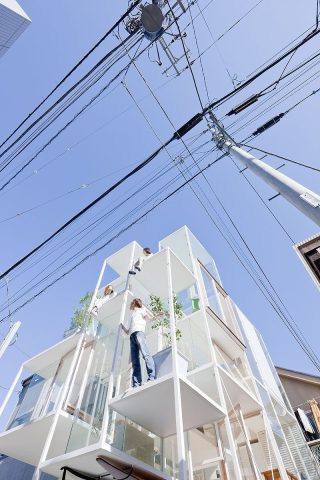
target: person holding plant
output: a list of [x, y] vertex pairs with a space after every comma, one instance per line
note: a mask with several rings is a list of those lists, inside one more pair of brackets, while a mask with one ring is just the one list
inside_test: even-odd
[[[155, 366], [153, 358], [149, 351], [146, 341], [145, 331], [146, 325], [146, 321], [155, 319], [156, 317], [149, 315], [140, 298], [134, 298], [129, 306], [132, 313], [129, 324], [129, 328], [126, 328], [122, 323], [121, 326], [125, 333], [130, 336], [130, 347], [132, 367], [133, 371], [132, 376], [132, 387], [134, 388], [140, 386], [142, 382], [140, 359], [140, 352], [145, 362], [149, 382], [156, 378]], [[164, 314], [160, 312], [157, 316]]]

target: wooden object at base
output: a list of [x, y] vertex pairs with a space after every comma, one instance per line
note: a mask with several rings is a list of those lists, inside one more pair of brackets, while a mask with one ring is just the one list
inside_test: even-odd
[[[265, 480], [281, 480], [281, 476], [279, 470], [277, 469], [272, 469], [274, 470], [269, 470], [261, 473], [264, 476]], [[293, 474], [286, 470], [288, 480], [298, 480], [298, 478]]]

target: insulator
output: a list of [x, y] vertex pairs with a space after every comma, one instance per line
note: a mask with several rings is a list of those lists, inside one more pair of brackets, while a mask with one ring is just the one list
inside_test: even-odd
[[258, 101], [260, 95], [258, 94], [254, 94], [248, 98], [243, 102], [235, 107], [227, 113], [227, 116], [235, 115], [239, 113], [247, 108], [253, 104], [257, 101]]
[[282, 119], [285, 114], [286, 113], [280, 113], [280, 114], [274, 117], [261, 126], [255, 131], [254, 131], [252, 135], [254, 136], [258, 135], [262, 133], [277, 123]]

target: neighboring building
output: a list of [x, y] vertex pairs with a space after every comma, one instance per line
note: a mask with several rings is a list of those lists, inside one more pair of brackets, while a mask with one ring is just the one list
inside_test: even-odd
[[305, 240], [294, 246], [297, 253], [309, 274], [319, 289], [320, 287], [320, 233], [312, 237]]
[[17, 2], [16, 0], [0, 0], [0, 57], [6, 53], [7, 51], [13, 44], [28, 26], [31, 22], [30, 18], [27, 15]]
[[[99, 296], [112, 275], [117, 276], [112, 283], [118, 295], [102, 305], [96, 319], [85, 329], [72, 335], [24, 363], [12, 387], [24, 373], [24, 368], [34, 373], [26, 391], [11, 416], [8, 429], [0, 435], [0, 452], [36, 466], [43, 472], [61, 478], [61, 469], [69, 470], [73, 479], [78, 471], [97, 479], [110, 474], [117, 479], [169, 480], [173, 478], [203, 480], [320, 480], [319, 470], [305, 440], [259, 333], [224, 290], [213, 259], [189, 230], [184, 227], [160, 241], [158, 252], [143, 263], [142, 271], [133, 276], [127, 275], [135, 260], [142, 255], [142, 247], [134, 241], [107, 258], [103, 264], [96, 289]], [[170, 330], [165, 326], [155, 330], [149, 323], [146, 330], [147, 342], [157, 364], [158, 378], [135, 389], [130, 388], [131, 371], [129, 337], [123, 334], [120, 323], [128, 324], [131, 314], [129, 307], [133, 298], [138, 297], [150, 308], [150, 295], [156, 295], [162, 303], [163, 310], [168, 312]], [[181, 339], [176, 339], [176, 328], [180, 333]]]
[[[32, 480], [35, 468], [33, 465], [28, 464], [7, 456], [0, 454], [0, 480], [7, 480], [10, 478], [16, 480]], [[20, 406], [25, 398], [27, 392], [33, 380], [33, 376], [30, 376], [21, 382], [22, 388], [19, 393], [19, 397], [17, 405], [13, 413], [12, 418], [16, 418], [16, 413], [20, 410]], [[41, 480], [55, 480], [56, 477], [46, 474], [41, 474]], [[20, 414], [20, 420], [17, 424], [21, 423], [25, 423], [28, 419], [28, 415], [24, 416]], [[11, 428], [15, 426], [11, 421], [7, 428]], [[33, 402], [36, 400], [34, 398]]]
[[301, 428], [313, 454], [320, 467], [320, 411], [318, 402], [320, 402], [320, 377], [279, 367], [275, 367], [293, 409], [297, 417]]
[[[4, 455], [0, 455], [0, 480], [6, 480], [10, 479], [15, 480], [32, 480], [35, 468], [35, 467], [6, 456]], [[40, 480], [55, 480], [56, 477], [53, 477], [47, 474], [41, 474]]]

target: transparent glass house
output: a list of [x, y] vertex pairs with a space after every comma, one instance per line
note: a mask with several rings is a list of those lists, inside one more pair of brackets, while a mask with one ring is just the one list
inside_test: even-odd
[[[30, 359], [21, 367], [1, 408], [4, 413], [18, 381], [28, 375], [28, 386], [22, 392], [8, 423], [7, 430], [0, 434], [0, 452], [36, 466], [35, 480], [43, 471], [61, 479], [61, 468], [68, 467], [97, 477], [110, 472], [113, 478], [225, 480], [287, 479], [318, 480], [320, 475], [291, 409], [259, 332], [225, 292], [213, 259], [186, 226], [159, 242], [159, 251], [145, 261], [141, 272], [134, 276], [127, 275], [134, 262], [142, 253], [142, 247], [134, 241], [107, 258], [103, 264], [92, 301], [103, 294], [105, 271], [112, 270], [118, 276], [112, 283], [118, 295], [100, 307], [97, 317], [89, 322], [86, 328], [71, 335], [49, 349]], [[160, 365], [157, 379], [132, 390], [129, 337], [123, 333], [120, 324], [128, 324], [130, 317], [130, 301], [138, 296], [148, 309], [151, 294], [159, 297], [170, 317], [170, 332], [152, 328], [153, 322], [148, 322], [146, 333], [147, 343], [153, 356], [165, 359], [165, 368]], [[175, 319], [175, 296], [181, 305], [181, 314]], [[177, 339], [176, 328], [180, 333]]]

